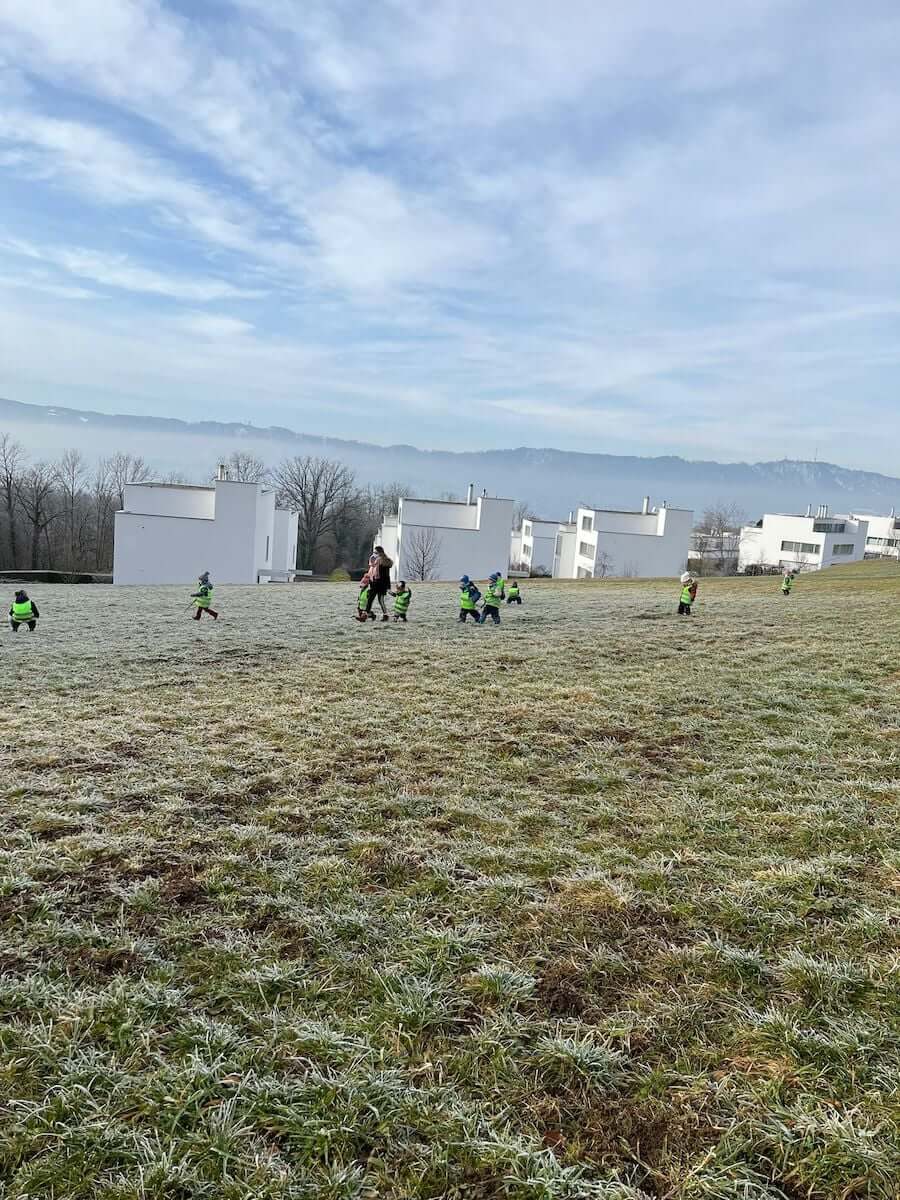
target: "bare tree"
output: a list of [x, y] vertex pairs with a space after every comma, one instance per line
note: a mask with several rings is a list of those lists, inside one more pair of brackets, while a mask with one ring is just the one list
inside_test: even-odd
[[694, 531], [693, 546], [702, 571], [707, 565], [712, 565], [714, 571], [724, 574], [736, 565], [737, 538], [741, 527], [746, 522], [746, 516], [737, 504], [720, 502], [705, 510]]
[[513, 514], [512, 530], [517, 531], [522, 530], [523, 522], [531, 516], [530, 506], [528, 502], [524, 501], [519, 501], [514, 505]]
[[354, 492], [354, 474], [346, 465], [336, 461], [308, 456], [286, 460], [278, 467], [273, 476], [280, 502], [298, 512], [298, 566], [302, 569], [313, 569], [316, 552], [326, 536], [334, 532], [337, 518]]
[[5, 433], [0, 436], [0, 496], [5, 516], [9, 561], [8, 565], [13, 568], [18, 567], [18, 546], [17, 509], [26, 456], [23, 446]]
[[[266, 464], [260, 458], [248, 451], [235, 450], [226, 458], [220, 460], [226, 467], [229, 479], [236, 482], [251, 483], [260, 483], [268, 481], [270, 475], [270, 471]], [[217, 472], [213, 472], [214, 479]]]
[[148, 465], [142, 457], [119, 452], [108, 459], [109, 478], [112, 495], [118, 510], [124, 509], [124, 496], [125, 486], [129, 483], [140, 483], [150, 481], [151, 471]]
[[[40, 566], [40, 553], [41, 539], [60, 514], [53, 507], [54, 470], [50, 465], [42, 462], [36, 464], [25, 472], [18, 497], [19, 505], [25, 517], [29, 531], [30, 559], [30, 569], [37, 570]], [[45, 564], [49, 567], [53, 564], [49, 561]]]
[[70, 449], [64, 452], [60, 459], [53, 467], [53, 479], [60, 493], [63, 527], [63, 563], [68, 570], [74, 570], [78, 566], [82, 547], [82, 520], [81, 503], [87, 478], [87, 465], [81, 451]]
[[93, 565], [95, 570], [100, 571], [110, 568], [112, 561], [112, 555], [115, 499], [111, 468], [111, 459], [101, 458], [96, 465], [91, 486], [91, 497], [93, 512]]
[[604, 578], [612, 574], [613, 561], [611, 556], [608, 551], [602, 550], [598, 550], [595, 562], [594, 575], [595, 578]]
[[426, 581], [434, 578], [439, 564], [442, 547], [442, 540], [431, 527], [421, 527], [413, 530], [403, 541], [403, 570], [410, 581]]

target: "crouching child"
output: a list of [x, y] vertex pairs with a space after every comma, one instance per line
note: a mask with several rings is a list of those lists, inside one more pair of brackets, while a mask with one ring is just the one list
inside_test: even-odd
[[39, 613], [37, 607], [24, 590], [18, 590], [9, 610], [9, 623], [13, 632], [17, 632], [20, 624], [26, 624], [30, 632], [34, 633]]

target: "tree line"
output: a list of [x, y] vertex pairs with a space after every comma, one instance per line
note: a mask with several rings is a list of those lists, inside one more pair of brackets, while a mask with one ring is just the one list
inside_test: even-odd
[[[176, 472], [160, 476], [142, 456], [120, 452], [91, 461], [78, 450], [66, 450], [56, 461], [32, 460], [26, 449], [7, 432], [0, 435], [0, 569], [52, 570], [107, 573], [112, 570], [115, 511], [124, 508], [125, 485], [156, 480], [171, 483], [192, 482]], [[298, 512], [297, 567], [321, 573], [364, 567], [384, 513], [395, 512], [400, 496], [409, 490], [401, 482], [361, 486], [351, 469], [339, 461], [309, 456], [291, 457], [272, 469], [254, 454], [236, 451], [221, 459], [230, 480], [261, 483], [275, 490], [278, 504]], [[217, 475], [218, 462], [203, 479], [193, 482], [208, 483]]]

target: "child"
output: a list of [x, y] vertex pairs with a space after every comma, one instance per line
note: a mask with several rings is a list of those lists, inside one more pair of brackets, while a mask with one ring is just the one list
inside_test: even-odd
[[368, 572], [362, 578], [360, 582], [360, 589], [358, 594], [356, 620], [362, 623], [366, 623], [369, 614], [367, 610], [370, 594], [370, 576]]
[[681, 586], [680, 600], [678, 610], [678, 615], [691, 615], [691, 610], [696, 594], [697, 585], [689, 573], [684, 573], [681, 577]]
[[475, 584], [471, 582], [467, 574], [460, 579], [460, 603], [459, 622], [464, 623], [471, 614], [475, 624], [479, 624], [479, 614], [477, 610], [477, 604], [481, 597], [481, 593]]
[[783, 595], [788, 596], [791, 592], [793, 585], [795, 576], [793, 570], [786, 570], [783, 577], [781, 590]]
[[518, 580], [512, 579], [509, 584], [506, 600], [507, 605], [516, 604], [521, 606], [522, 602]]
[[200, 576], [198, 582], [198, 590], [190, 596], [196, 607], [193, 619], [199, 621], [203, 612], [206, 611], [214, 620], [218, 620], [218, 612], [211, 607], [213, 592], [213, 586], [210, 581], [210, 576], [208, 570]]
[[490, 577], [488, 586], [484, 599], [481, 621], [483, 625], [490, 617], [495, 625], [500, 625], [500, 607], [504, 594], [503, 580], [499, 572], [495, 572]]
[[39, 613], [37, 607], [24, 590], [20, 590], [15, 593], [15, 598], [9, 609], [9, 620], [12, 631], [17, 632], [20, 624], [27, 624], [30, 633], [34, 633]]
[[407, 623], [407, 613], [411, 602], [412, 594], [405, 581], [400, 580], [395, 591], [391, 593], [395, 597], [394, 608], [394, 622], [400, 622]]

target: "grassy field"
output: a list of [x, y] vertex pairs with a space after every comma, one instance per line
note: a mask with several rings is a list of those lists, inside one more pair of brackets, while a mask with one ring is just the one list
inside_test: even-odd
[[693, 618], [676, 617], [677, 583], [530, 584], [500, 629], [457, 626], [453, 586], [416, 586], [409, 627], [355, 626], [353, 584], [217, 590], [223, 621], [188, 622], [185, 589], [34, 588], [43, 617], [36, 635], [0, 633], [0, 1097], [0, 1194], [7, 1200], [440, 1198], [742, 1200], [900, 1196], [900, 570], [877, 565], [801, 578], [787, 601], [776, 579], [703, 582]]

